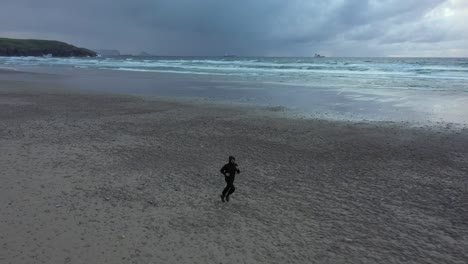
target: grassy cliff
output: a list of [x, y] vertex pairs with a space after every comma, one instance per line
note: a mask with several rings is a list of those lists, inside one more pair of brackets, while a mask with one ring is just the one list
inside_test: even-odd
[[0, 56], [42, 56], [50, 54], [55, 57], [84, 57], [89, 56], [93, 57], [97, 55], [95, 52], [87, 49], [75, 47], [75, 46], [62, 42], [58, 41], [45, 40], [27, 39], [18, 39], [0, 38]]

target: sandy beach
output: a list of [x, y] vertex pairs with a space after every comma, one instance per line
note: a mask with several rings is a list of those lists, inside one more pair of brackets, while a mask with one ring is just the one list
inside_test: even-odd
[[[413, 126], [408, 123], [376, 122], [349, 122], [287, 118], [280, 107], [256, 107], [184, 102], [174, 100], [88, 92], [42, 83], [0, 79], [0, 263], [22, 264], [33, 263], [348, 263], [468, 263], [468, 130], [464, 128]], [[229, 203], [222, 203], [218, 196], [226, 184], [219, 170], [227, 161], [229, 155], [235, 155], [241, 172], [235, 179], [236, 190]]]

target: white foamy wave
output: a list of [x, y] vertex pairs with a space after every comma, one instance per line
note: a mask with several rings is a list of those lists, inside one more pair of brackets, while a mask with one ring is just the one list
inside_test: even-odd
[[209, 75], [227, 75], [229, 74], [215, 73], [198, 72], [186, 71], [166, 70], [148, 70], [144, 69], [128, 68], [100, 68], [98, 69], [107, 70], [125, 71], [140, 72], [146, 72], [163, 73], [167, 73], [186, 74], [190, 74]]
[[237, 76], [248, 78], [253, 78], [257, 81], [273, 83], [283, 83], [307, 85], [319, 85], [324, 87], [335, 86], [349, 87], [354, 86], [361, 86], [379, 88], [406, 87], [410, 89], [449, 89], [468, 90], [466, 83], [468, 79], [468, 59], [423, 59], [379, 58], [251, 58], [236, 57], [232, 58], [224, 58], [208, 57], [204, 58], [184, 57], [131, 57], [66, 58], [46, 57], [0, 57], [0, 65], [8, 65], [8, 67], [35, 66], [59, 66], [79, 68], [106, 69], [125, 71], [172, 73]]
[[17, 69], [12, 67], [10, 67], [0, 66], [0, 70], [16, 71], [17, 71]]

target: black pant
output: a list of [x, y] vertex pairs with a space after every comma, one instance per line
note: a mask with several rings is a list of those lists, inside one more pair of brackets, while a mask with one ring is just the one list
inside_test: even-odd
[[228, 195], [228, 196], [232, 194], [235, 190], [235, 186], [233, 185], [234, 179], [234, 177], [230, 176], [229, 177], [225, 177], [225, 182], [226, 180], [227, 185], [223, 191], [222, 194], [224, 196]]

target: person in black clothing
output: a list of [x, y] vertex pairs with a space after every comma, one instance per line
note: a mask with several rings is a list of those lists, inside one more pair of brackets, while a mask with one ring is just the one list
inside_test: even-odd
[[229, 202], [229, 197], [235, 190], [235, 188], [233, 184], [235, 178], [235, 174], [240, 172], [240, 170], [236, 167], [239, 166], [235, 163], [235, 159], [233, 156], [229, 156], [229, 163], [225, 164], [221, 169], [220, 172], [225, 176], [225, 180], [227, 184], [227, 185], [220, 196], [223, 203], [225, 201]]

